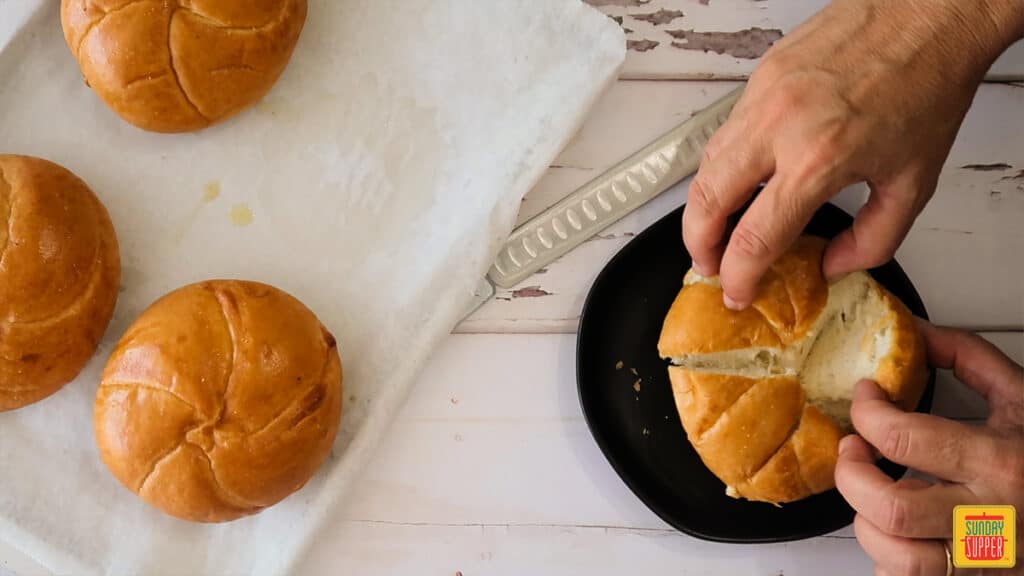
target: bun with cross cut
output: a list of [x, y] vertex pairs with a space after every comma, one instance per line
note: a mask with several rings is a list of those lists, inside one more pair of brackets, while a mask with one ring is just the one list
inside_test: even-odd
[[338, 429], [342, 407], [342, 369], [336, 341], [308, 307], [279, 289], [254, 282], [218, 280], [189, 285], [174, 291], [152, 304], [125, 333], [106, 365], [94, 404], [94, 429], [100, 456], [117, 479], [148, 503], [172, 516], [196, 522], [223, 522], [250, 515], [276, 503], [303, 487], [329, 455]]
[[46, 160], [26, 156], [0, 155], [0, 412], [20, 408], [50, 396], [76, 377], [93, 356], [113, 314], [120, 284], [120, 258], [117, 237], [107, 210], [85, 183], [65, 168]]
[[226, 119], [261, 99], [272, 88], [288, 63], [305, 23], [307, 0], [61, 0], [61, 18], [65, 39], [87, 83], [114, 112], [135, 126], [154, 132], [187, 132], [199, 130]]
[[907, 307], [864, 272], [856, 272], [830, 284], [824, 278], [820, 267], [826, 240], [805, 235], [767, 271], [759, 287], [758, 296], [749, 308], [735, 312], [725, 307], [718, 277], [701, 277], [691, 270], [664, 321], [658, 347], [662, 357], [671, 360], [668, 370], [677, 409], [689, 440], [707, 467], [725, 484], [727, 495], [776, 504], [795, 501], [832, 488], [839, 441], [844, 432], [851, 432], [850, 409], [854, 386], [861, 379], [873, 379], [900, 407], [911, 411], [919, 402], [927, 381], [924, 344]]

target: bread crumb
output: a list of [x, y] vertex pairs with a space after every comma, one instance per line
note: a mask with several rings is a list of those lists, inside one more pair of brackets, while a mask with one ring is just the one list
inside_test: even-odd
[[459, 401], [457, 398], [453, 397], [449, 399], [452, 405], [456, 405], [460, 402]]
[[624, 364], [622, 360], [619, 360], [615, 365], [615, 369], [617, 370], [621, 370], [624, 366]]
[[650, 435], [650, 431], [648, 428], [644, 427], [643, 429], [642, 427], [642, 433], [644, 436], [648, 436]]
[[636, 368], [630, 368], [630, 372], [631, 371], [633, 375], [638, 376], [638, 370], [637, 372]]
[[642, 380], [638, 379], [633, 383], [633, 388], [635, 392], [639, 393], [641, 389], [641, 381]]

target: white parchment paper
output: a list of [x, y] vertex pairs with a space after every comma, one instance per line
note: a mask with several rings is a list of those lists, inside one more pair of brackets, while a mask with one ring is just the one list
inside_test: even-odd
[[[576, 0], [312, 0], [305, 30], [286, 73], [264, 101], [226, 124], [190, 135], [149, 135], [119, 120], [85, 85], [61, 35], [57, 0], [0, 0], [0, 153], [34, 154], [63, 164], [86, 180], [108, 207], [121, 240], [123, 285], [114, 320], [96, 357], [80, 377], [55, 396], [30, 408], [0, 415], [0, 538], [56, 572], [67, 574], [286, 574], [323, 521], [330, 521], [434, 345], [454, 326], [513, 222], [521, 198], [574, 133], [597, 96], [615, 76], [624, 56], [623, 36], [612, 21]], [[143, 308], [165, 292], [187, 283], [214, 277], [246, 278], [274, 284], [304, 300], [340, 340], [344, 366], [346, 403], [341, 431], [330, 460], [305, 489], [256, 517], [218, 526], [193, 525], [160, 515], [118, 484], [96, 456], [91, 423], [92, 402], [100, 368], [121, 333]]]

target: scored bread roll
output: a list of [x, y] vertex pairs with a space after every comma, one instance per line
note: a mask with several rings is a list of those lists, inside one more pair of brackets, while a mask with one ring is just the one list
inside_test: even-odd
[[65, 39], [87, 83], [111, 109], [125, 120], [145, 130], [160, 132], [190, 132], [223, 121], [262, 98], [274, 85], [288, 63], [306, 19], [307, 0], [61, 0], [61, 18]]
[[725, 483], [730, 496], [774, 503], [791, 502], [833, 488], [838, 443], [844, 432], [851, 431], [849, 410], [855, 384], [861, 379], [874, 379], [896, 404], [909, 411], [917, 405], [927, 381], [923, 341], [907, 308], [863, 271], [854, 273], [830, 285], [823, 276], [820, 264], [826, 240], [804, 235], [765, 274], [753, 304], [742, 312], [726, 309], [718, 277], [702, 277], [691, 270], [665, 319], [658, 346], [661, 357], [671, 360], [669, 374], [677, 409], [689, 440], [707, 467]]
[[116, 234], [106, 209], [84, 182], [63, 167], [42, 159], [24, 156], [0, 155], [0, 412], [19, 408], [38, 401], [54, 393], [77, 376], [93, 355], [109, 323], [117, 300], [120, 278], [120, 257]]
[[328, 456], [338, 429], [342, 406], [342, 368], [335, 339], [304, 304], [280, 290], [264, 284], [240, 281], [209, 281], [183, 287], [159, 299], [136, 320], [117, 345], [103, 373], [94, 406], [94, 429], [100, 457], [118, 480], [152, 506], [181, 519], [203, 522], [227, 521], [255, 513], [282, 500], [305, 485]]

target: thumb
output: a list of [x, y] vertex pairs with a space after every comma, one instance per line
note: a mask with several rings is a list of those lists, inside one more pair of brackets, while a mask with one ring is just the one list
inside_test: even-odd
[[[866, 401], [875, 401], [880, 400], [885, 402], [889, 402], [888, 396], [874, 381], [866, 379], [862, 379], [855, 385], [853, 399], [853, 405], [857, 405]], [[881, 456], [877, 448], [869, 444], [860, 437], [851, 435], [843, 439], [845, 440], [854, 438], [858, 441], [863, 442], [866, 450], [870, 453], [872, 460], [878, 460]], [[851, 405], [851, 419], [854, 409]], [[849, 441], [854, 443], [854, 440]]]
[[880, 400], [888, 402], [889, 399], [885, 392], [872, 380], [864, 379], [855, 384], [853, 399], [853, 403], [859, 403], [870, 400]]
[[852, 272], [877, 267], [890, 260], [910, 229], [920, 209], [917, 204], [918, 193], [910, 186], [897, 188], [872, 187], [872, 191], [867, 202], [858, 212], [851, 227], [842, 232], [829, 243], [823, 258], [823, 272], [830, 281]]
[[872, 463], [877, 460], [877, 456], [873, 452], [873, 448], [861, 437], [854, 434], [845, 436], [841, 439], [838, 448], [838, 458], [853, 461]]

